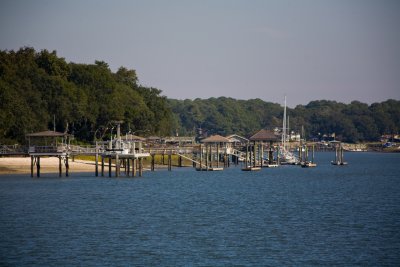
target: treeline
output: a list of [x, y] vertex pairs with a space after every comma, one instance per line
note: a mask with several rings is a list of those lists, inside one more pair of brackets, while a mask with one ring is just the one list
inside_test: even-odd
[[[293, 109], [287, 108], [287, 112], [290, 128], [298, 133], [304, 132], [304, 136], [308, 139], [314, 138], [320, 139], [325, 135], [335, 135], [336, 139], [348, 142], [378, 141], [381, 135], [398, 133], [400, 125], [400, 101], [390, 100], [380, 103], [369, 105], [356, 101], [346, 104], [333, 101], [319, 100], [321, 101], [313, 101], [306, 105], [298, 105]], [[243, 135], [248, 137], [263, 128], [282, 128], [283, 109], [282, 105], [265, 102], [259, 99], [254, 99], [246, 101], [223, 97], [203, 100], [199, 99], [191, 100], [169, 100], [173, 112], [178, 118], [179, 124], [184, 132], [191, 134], [199, 128], [210, 133], [216, 133], [224, 135], [235, 133]]]
[[172, 110], [167, 106], [167, 100], [158, 89], [140, 86], [135, 71], [120, 67], [116, 73], [111, 72], [106, 62], [96, 61], [94, 65], [67, 63], [64, 58], [58, 57], [55, 51], [51, 52], [44, 50], [38, 53], [32, 48], [22, 48], [17, 51], [0, 51], [0, 144], [21, 143], [25, 142], [25, 134], [54, 128], [58, 131], [72, 133], [78, 139], [86, 141], [105, 138], [110, 135], [113, 127], [112, 121], [119, 120], [124, 121], [122, 132], [147, 133], [161, 135], [168, 135], [174, 127]]
[[[216, 98], [188, 100], [173, 100], [161, 95], [161, 90], [141, 86], [135, 71], [121, 67], [114, 74], [105, 62], [97, 61], [93, 64], [85, 64], [67, 63], [64, 58], [58, 57], [55, 51], [51, 52], [44, 50], [38, 52], [28, 47], [15, 51], [0, 51], [0, 144], [25, 143], [25, 134], [54, 128], [58, 131], [71, 133], [79, 140], [90, 142], [94, 140], [105, 139], [116, 133], [112, 122], [123, 120], [122, 132], [148, 136], [153, 135], [161, 136], [176, 135], [195, 135], [199, 133], [199, 129], [210, 134], [228, 135], [234, 133], [248, 137], [263, 128], [282, 127], [283, 107], [279, 104], [266, 102], [259, 99], [239, 100], [224, 97]], [[300, 105], [288, 110], [290, 128], [299, 133], [303, 127], [307, 138], [320, 137], [326, 134], [335, 134], [337, 139], [349, 142], [376, 141], [383, 134], [399, 133], [400, 123], [400, 101], [392, 100], [370, 105], [355, 101], [349, 104], [323, 100], [313, 101], [306, 105]]]

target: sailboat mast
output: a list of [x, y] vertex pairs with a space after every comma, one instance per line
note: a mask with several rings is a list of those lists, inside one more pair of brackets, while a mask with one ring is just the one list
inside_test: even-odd
[[286, 96], [285, 94], [284, 101], [284, 110], [283, 119], [282, 140], [282, 144], [283, 148], [286, 148]]
[[290, 126], [289, 122], [290, 122], [289, 118], [290, 118], [288, 114], [287, 119], [287, 134], [289, 138], [287, 139], [290, 140]]

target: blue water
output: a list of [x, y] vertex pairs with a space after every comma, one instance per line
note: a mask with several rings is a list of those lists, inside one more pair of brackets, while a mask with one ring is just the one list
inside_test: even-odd
[[318, 153], [317, 158], [318, 168], [311, 169], [289, 166], [249, 173], [232, 167], [221, 172], [197, 172], [190, 168], [145, 172], [142, 178], [97, 178], [90, 174], [73, 174], [68, 178], [60, 178], [55, 175], [45, 175], [41, 178], [32, 179], [28, 175], [0, 176], [0, 265], [13, 266], [229, 266], [326, 266], [336, 265], [357, 266], [400, 266], [400, 154], [348, 153], [344, 156], [350, 165], [341, 167], [330, 165], [333, 153]]

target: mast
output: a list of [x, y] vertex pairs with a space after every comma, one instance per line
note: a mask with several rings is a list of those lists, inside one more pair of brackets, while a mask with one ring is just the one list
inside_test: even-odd
[[290, 141], [291, 134], [290, 131], [290, 127], [289, 124], [290, 126], [289, 122], [290, 122], [289, 118], [290, 118], [288, 114], [287, 119], [287, 130], [288, 140]]
[[286, 96], [285, 94], [284, 101], [284, 109], [283, 120], [282, 137], [282, 145], [285, 150], [286, 148]]

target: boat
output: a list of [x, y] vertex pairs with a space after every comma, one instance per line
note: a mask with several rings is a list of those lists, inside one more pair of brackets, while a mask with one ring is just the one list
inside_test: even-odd
[[266, 164], [265, 167], [270, 168], [274, 168], [279, 167], [279, 165], [275, 163], [271, 163], [273, 164]]
[[242, 171], [260, 171], [261, 169], [261, 167], [254, 167], [248, 166], [244, 168], [242, 168]]
[[302, 162], [301, 165], [301, 167], [306, 168], [312, 167], [316, 167], [317, 165], [316, 163], [310, 162]]
[[284, 102], [284, 109], [283, 120], [282, 135], [282, 139], [279, 151], [279, 156], [281, 160], [281, 164], [287, 164], [296, 165], [300, 163], [299, 159], [296, 157], [297, 156], [288, 150], [287, 146], [287, 142], [286, 144], [287, 137], [286, 132], [288, 127], [287, 126], [286, 104], [286, 97], [285, 95]]
[[225, 169], [221, 167], [203, 167], [201, 168], [196, 168], [196, 171], [222, 171]]

